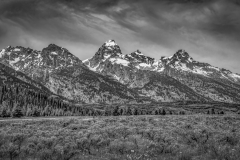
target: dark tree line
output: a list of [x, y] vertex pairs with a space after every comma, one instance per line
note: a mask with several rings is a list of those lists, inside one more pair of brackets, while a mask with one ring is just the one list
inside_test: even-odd
[[[164, 107], [155, 108], [147, 107], [143, 108], [138, 106], [124, 105], [105, 105], [99, 109], [94, 105], [75, 105], [69, 102], [65, 101], [58, 97], [39, 91], [34, 90], [18, 84], [11, 85], [6, 85], [0, 86], [0, 117], [9, 117], [36, 116], [110, 116], [133, 115], [168, 115], [177, 114], [182, 115], [187, 114], [184, 110], [178, 111], [174, 110], [164, 109]], [[224, 111], [218, 112], [213, 109], [207, 111], [207, 114], [224, 114]]]
[[0, 86], [0, 117], [11, 117], [34, 116], [109, 116], [132, 115], [159, 115], [172, 114], [171, 111], [167, 113], [164, 109], [158, 109], [152, 110], [140, 109], [136, 107], [122, 106], [114, 105], [116, 106], [107, 106], [102, 109], [97, 109], [93, 107], [79, 106], [74, 105], [68, 102], [65, 102], [58, 97], [54, 97], [45, 93], [24, 87], [15, 83], [14, 85], [6, 85]]
[[44, 93], [23, 87], [20, 85], [15, 84], [10, 86], [4, 85], [0, 87], [0, 116], [3, 117], [11, 117], [32, 116], [64, 116], [79, 115], [80, 111], [80, 107], [75, 107], [69, 103], [64, 102], [60, 98], [51, 96], [45, 93]]

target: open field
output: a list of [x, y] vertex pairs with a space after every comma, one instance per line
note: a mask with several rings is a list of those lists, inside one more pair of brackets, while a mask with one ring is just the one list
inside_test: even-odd
[[187, 160], [194, 159], [198, 160], [211, 159], [225, 159], [232, 160], [239, 159], [240, 153], [240, 115], [158, 115], [156, 116], [137, 116], [97, 117], [93, 118], [89, 117], [67, 117], [51, 118], [32, 120], [18, 120], [0, 121], [0, 155], [1, 159], [8, 159], [63, 160], [77, 160], [98, 159], [102, 160], [107, 159], [117, 160], [124, 159], [150, 159], [154, 160], [161, 159], [174, 159]]

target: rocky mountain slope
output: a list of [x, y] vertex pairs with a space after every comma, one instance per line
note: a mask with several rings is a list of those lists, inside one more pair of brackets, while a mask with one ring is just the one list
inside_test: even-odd
[[[34, 86], [42, 87], [55, 94], [77, 103], [139, 103], [184, 101], [215, 101], [235, 103], [240, 103], [240, 75], [232, 73], [231, 71], [214, 67], [209, 64], [196, 61], [184, 50], [180, 50], [170, 57], [163, 57], [159, 60], [146, 56], [138, 50], [129, 54], [124, 55], [119, 47], [114, 40], [109, 40], [101, 46], [97, 52], [89, 59], [82, 61], [67, 50], [52, 43], [41, 51], [37, 51], [32, 49], [19, 46], [15, 47], [10, 46], [0, 51], [0, 60], [1, 64], [9, 68], [15, 72], [19, 73], [19, 76], [12, 74], [11, 76], [18, 78], [21, 73], [23, 78], [21, 80], [29, 81], [29, 83], [34, 83]], [[2, 73], [7, 74], [6, 69], [2, 69]], [[8, 83], [6, 80], [1, 79], [2, 83]]]
[[113, 39], [103, 44], [92, 58], [83, 61], [86, 66], [90, 69], [103, 75], [111, 76], [121, 83], [126, 85], [130, 88], [137, 90], [142, 96], [149, 97], [155, 100], [160, 101], [194, 100], [208, 100], [227, 102], [240, 102], [240, 75], [232, 73], [231, 71], [214, 67], [209, 64], [196, 61], [184, 50], [180, 50], [170, 57], [163, 57], [159, 60], [146, 56], [138, 50], [129, 54], [123, 55], [119, 46], [115, 42]]
[[73, 55], [66, 49], [53, 44], [50, 44], [49, 46], [40, 51], [33, 50], [29, 48], [19, 47], [20, 46], [14, 47], [10, 46], [0, 52], [0, 61], [5, 64], [18, 71], [25, 74], [30, 78], [49, 89], [53, 93], [64, 97], [77, 103], [81, 102], [88, 103], [112, 103], [135, 102], [141, 99], [135, 91], [118, 82], [111, 78], [101, 75], [90, 70], [84, 65], [80, 59]]
[[0, 87], [2, 92], [3, 87], [6, 86], [9, 88], [15, 88], [19, 87], [24, 88], [30, 91], [35, 91], [33, 92], [40, 93], [46, 95], [48, 95], [48, 97], [56, 97], [62, 98], [57, 95], [53, 94], [49, 89], [40, 83], [37, 82], [33, 80], [29, 77], [27, 76], [23, 73], [15, 70], [9, 66], [3, 63], [0, 63]]

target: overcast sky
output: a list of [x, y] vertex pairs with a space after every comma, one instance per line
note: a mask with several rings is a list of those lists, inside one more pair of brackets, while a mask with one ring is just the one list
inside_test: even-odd
[[143, 54], [158, 59], [162, 56], [171, 56], [179, 49], [185, 49], [195, 60], [208, 63], [221, 68], [225, 68], [240, 74], [240, 0], [0, 0], [0, 48], [4, 48], [9, 45], [14, 46], [20, 45], [38, 50], [40, 50], [49, 44], [53, 43], [66, 48], [82, 60], [93, 56], [100, 46], [106, 41], [110, 39], [114, 39], [121, 49], [124, 55], [139, 49]]

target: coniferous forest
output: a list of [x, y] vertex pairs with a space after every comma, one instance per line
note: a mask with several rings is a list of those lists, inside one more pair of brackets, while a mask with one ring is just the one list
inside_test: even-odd
[[0, 89], [0, 117], [28, 117], [51, 116], [109, 116], [132, 115], [180, 115], [197, 113], [210, 114], [240, 113], [237, 108], [239, 108], [237, 104], [222, 104], [218, 103], [209, 105], [201, 104], [202, 105], [195, 104], [194, 108], [191, 104], [197, 102], [193, 102], [188, 105], [187, 103], [179, 104], [140, 104], [100, 104], [74, 104], [68, 101], [62, 99], [56, 96], [45, 93], [24, 87], [21, 85], [3, 85]]
[[102, 109], [97, 109], [93, 107], [89, 107], [76, 105], [72, 104], [69, 102], [65, 102], [57, 97], [49, 96], [40, 92], [37, 92], [33, 90], [22, 87], [20, 85], [12, 86], [8, 86], [4, 85], [1, 89], [0, 96], [0, 117], [16, 117], [31, 116], [35, 117], [42, 116], [110, 116], [129, 115], [162, 114], [166, 114], [165, 110], [145, 111], [147, 110], [138, 110], [135, 108], [114, 106], [107, 106]]

